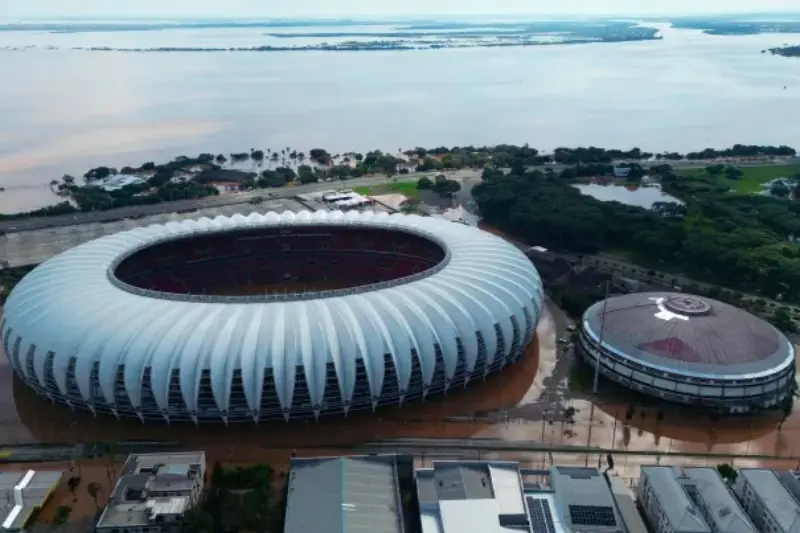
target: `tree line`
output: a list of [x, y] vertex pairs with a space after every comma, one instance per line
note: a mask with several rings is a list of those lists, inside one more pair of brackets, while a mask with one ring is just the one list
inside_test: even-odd
[[535, 244], [559, 250], [581, 253], [594, 253], [604, 250], [626, 251], [655, 262], [678, 266], [687, 276], [774, 299], [800, 302], [800, 247], [792, 241], [800, 234], [800, 203], [765, 196], [728, 194], [729, 186], [676, 175], [671, 169], [662, 169], [661, 182], [664, 189], [682, 200], [685, 204], [657, 203], [650, 209], [613, 202], [603, 202], [583, 194], [572, 186], [567, 176], [536, 170], [504, 173], [488, 169], [484, 173], [485, 181], [474, 188], [473, 193], [483, 218], [490, 224]]
[[[291, 182], [305, 184], [327, 179], [345, 180], [372, 174], [407, 174], [411, 171], [432, 172], [470, 168], [510, 169], [514, 175], [524, 174], [527, 168], [554, 164], [574, 166], [572, 173], [577, 177], [613, 175], [615, 166], [629, 168], [628, 179], [635, 182], [645, 174], [644, 164], [659, 166], [669, 161], [725, 158], [788, 157], [796, 155], [794, 148], [786, 146], [735, 145], [726, 149], [707, 149], [686, 154], [674, 152], [654, 153], [635, 148], [629, 150], [607, 149], [596, 147], [557, 148], [549, 155], [527, 145], [520, 146], [502, 144], [493, 146], [436, 147], [431, 149], [418, 147], [393, 154], [375, 150], [363, 154], [354, 152], [332, 154], [323, 148], [313, 148], [307, 154], [287, 147], [265, 150], [253, 148], [248, 152], [221, 154], [202, 153], [195, 157], [180, 156], [165, 164], [145, 163], [138, 167], [124, 167], [120, 170], [103, 166], [92, 169], [84, 174], [85, 185], [79, 185], [73, 176], [65, 175], [61, 181], [53, 180], [50, 185], [61, 195], [72, 198], [74, 203], [66, 202], [24, 213], [0, 215], [0, 221], [31, 217], [50, 216], [183, 199], [197, 198], [218, 193], [202, 177], [175, 183], [176, 175], [193, 167], [220, 169], [228, 163], [253, 162], [256, 167], [267, 165], [274, 167], [260, 170], [241, 184], [244, 189], [281, 187]], [[146, 177], [146, 183], [131, 184], [116, 191], [106, 191], [96, 182], [119, 173]]]

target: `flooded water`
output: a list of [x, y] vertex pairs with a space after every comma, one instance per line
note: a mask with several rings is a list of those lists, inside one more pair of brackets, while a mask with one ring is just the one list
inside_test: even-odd
[[648, 209], [658, 202], [666, 202], [681, 203], [680, 200], [664, 192], [657, 186], [646, 186], [607, 184], [592, 183], [588, 184], [578, 184], [573, 186], [580, 190], [583, 194], [591, 196], [601, 201], [616, 201], [624, 204], [642, 207]]
[[[569, 377], [572, 365], [571, 355], [558, 348], [558, 337], [567, 322], [559, 310], [551, 306], [538, 325], [537, 337], [520, 364], [482, 382], [441, 399], [395, 409], [313, 421], [224, 427], [188, 426], [143, 425], [136, 421], [98, 418], [41, 400], [13, 376], [4, 357], [0, 361], [0, 432], [4, 445], [39, 442], [72, 442], [138, 440], [172, 441], [204, 449], [220, 457], [234, 454], [239, 462], [273, 453], [285, 460], [292, 449], [308, 455], [336, 446], [345, 446], [334, 453], [346, 453], [347, 448], [368, 442], [401, 437], [496, 438], [511, 443], [542, 443], [553, 447], [568, 464], [604, 460], [605, 452], [630, 454], [631, 465], [668, 459], [675, 454], [692, 454], [708, 464], [723, 462], [717, 455], [754, 463], [768, 461], [783, 465], [800, 461], [800, 412], [796, 412], [779, 428], [780, 414], [772, 413], [749, 417], [715, 420], [686, 408], [661, 407], [665, 418], [658, 420], [656, 407], [639, 404], [631, 420], [626, 420], [627, 403], [616, 402], [601, 394], [598, 400], [570, 389]], [[529, 464], [554, 461], [551, 453], [496, 452], [496, 457], [515, 458]], [[571, 454], [559, 447], [567, 445], [597, 447], [598, 454]], [[569, 407], [576, 410], [571, 418], [563, 416]], [[610, 385], [601, 381], [601, 393]], [[660, 452], [664, 457], [646, 455]]]
[[800, 61], [759, 53], [764, 48], [800, 43], [800, 35], [709, 36], [696, 32], [663, 28], [663, 41], [540, 47], [373, 52], [199, 53], [141, 53], [72, 51], [73, 46], [240, 45], [264, 40], [253, 32], [188, 30], [51, 34], [39, 32], [0, 32], [0, 47], [57, 45], [61, 50], [28, 49], [23, 51], [0, 49], [3, 81], [0, 85], [0, 177], [0, 213], [27, 210], [57, 201], [47, 184], [67, 172], [80, 176], [91, 167], [133, 165], [203, 152], [225, 153], [290, 146], [302, 151], [321, 146], [333, 153], [377, 148], [393, 152], [400, 148], [509, 143], [528, 144], [543, 150], [575, 145], [686, 151], [741, 143], [800, 145], [800, 130], [788, 117], [795, 116], [800, 100]]

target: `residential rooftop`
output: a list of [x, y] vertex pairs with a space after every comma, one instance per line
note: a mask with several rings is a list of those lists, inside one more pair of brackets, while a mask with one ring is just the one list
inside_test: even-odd
[[529, 520], [518, 463], [502, 461], [434, 461], [432, 468], [417, 469], [416, 474], [423, 533], [459, 533], [465, 531], [480, 531], [484, 533], [504, 533], [528, 527]]
[[781, 481], [777, 473], [771, 470], [754, 468], [739, 469], [739, 474], [751, 485], [755, 494], [761, 499], [763, 506], [783, 531], [791, 533], [800, 533], [800, 505], [791, 493]]
[[624, 530], [624, 523], [619, 513], [615, 500], [605, 476], [597, 468], [577, 467], [557, 467], [550, 468], [551, 482], [558, 506], [562, 511], [562, 520], [569, 530], [582, 531], [588, 527], [594, 532], [603, 531], [616, 532]]
[[205, 456], [203, 452], [179, 452], [164, 454], [142, 454], [129, 456], [122, 468], [121, 474], [97, 523], [99, 529], [126, 527], [145, 527], [163, 515], [181, 515], [193, 505], [191, 496], [198, 486], [202, 486], [205, 472]]
[[0, 472], [0, 532], [12, 532], [22, 530], [34, 509], [41, 507], [58, 484], [64, 471], [49, 470], [45, 471], [28, 470], [21, 472]]
[[682, 472], [689, 481], [681, 483], [692, 501], [696, 493], [705, 505], [705, 512], [701, 511], [707, 522], [712, 521], [716, 527], [712, 528], [720, 533], [758, 533], [751, 521], [715, 468], [707, 467], [683, 467]]
[[664, 513], [671, 525], [672, 530], [690, 533], [711, 533], [710, 527], [706, 524], [699, 511], [677, 478], [681, 474], [672, 466], [642, 466], [641, 471], [642, 475], [646, 477]]

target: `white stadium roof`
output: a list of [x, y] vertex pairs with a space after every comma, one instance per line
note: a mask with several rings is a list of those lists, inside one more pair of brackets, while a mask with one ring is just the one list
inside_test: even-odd
[[[470, 373], [482, 350], [488, 367], [498, 353], [508, 358], [515, 338], [524, 346], [532, 339], [542, 306], [541, 282], [535, 269], [523, 253], [503, 239], [471, 227], [433, 218], [366, 212], [317, 211], [257, 214], [189, 220], [140, 228], [103, 237], [67, 251], [40, 265], [18, 284], [7, 301], [1, 333], [6, 352], [25, 381], [65, 400], [70, 386], [76, 386], [87, 408], [104, 400], [113, 411], [119, 396], [118, 373], [124, 364], [124, 391], [140, 417], [144, 370], [150, 368], [150, 385], [156, 405], [167, 415], [173, 370], [179, 370], [180, 391], [188, 411], [196, 413], [202, 371], [208, 370], [214, 399], [221, 413], [228, 409], [234, 372], [240, 371], [244, 394], [253, 417], [257, 419], [265, 370], [271, 367], [278, 398], [286, 416], [292, 403], [297, 366], [303, 366], [311, 402], [316, 412], [323, 401], [327, 365], [332, 362], [343, 400], [351, 398], [356, 380], [356, 359], [363, 361], [373, 398], [379, 398], [384, 380], [384, 353], [392, 356], [401, 392], [408, 385], [416, 353], [425, 383], [432, 381], [439, 350], [448, 382], [454, 375], [460, 352]], [[438, 242], [445, 250], [445, 260], [433, 269], [402, 280], [325, 294], [247, 297], [155, 294], [127, 289], [111, 274], [118, 261], [133, 251], [169, 239], [235, 230], [308, 225], [360, 226], [412, 232]]]

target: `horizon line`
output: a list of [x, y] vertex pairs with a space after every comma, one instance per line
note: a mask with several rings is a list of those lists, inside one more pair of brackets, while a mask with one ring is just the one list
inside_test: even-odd
[[654, 13], [612, 11], [608, 12], [576, 13], [554, 12], [550, 13], [514, 12], [479, 12], [456, 14], [451, 13], [407, 14], [400, 13], [384, 14], [325, 15], [319, 16], [288, 15], [275, 17], [251, 15], [237, 15], [233, 16], [221, 15], [161, 14], [155, 13], [129, 16], [104, 14], [36, 15], [18, 15], [7, 17], [0, 16], [0, 21], [27, 19], [32, 20], [66, 21], [83, 20], [190, 20], [255, 21], [359, 21], [382, 20], [446, 19], [455, 20], [489, 16], [502, 18], [511, 17], [540, 17], [549, 19], [554, 17], [579, 18], [634, 17], [640, 18], [669, 17], [757, 16], [770, 15], [800, 16], [800, 9], [791, 11], [781, 10], [711, 11], [705, 12], [671, 12], [667, 11]]

